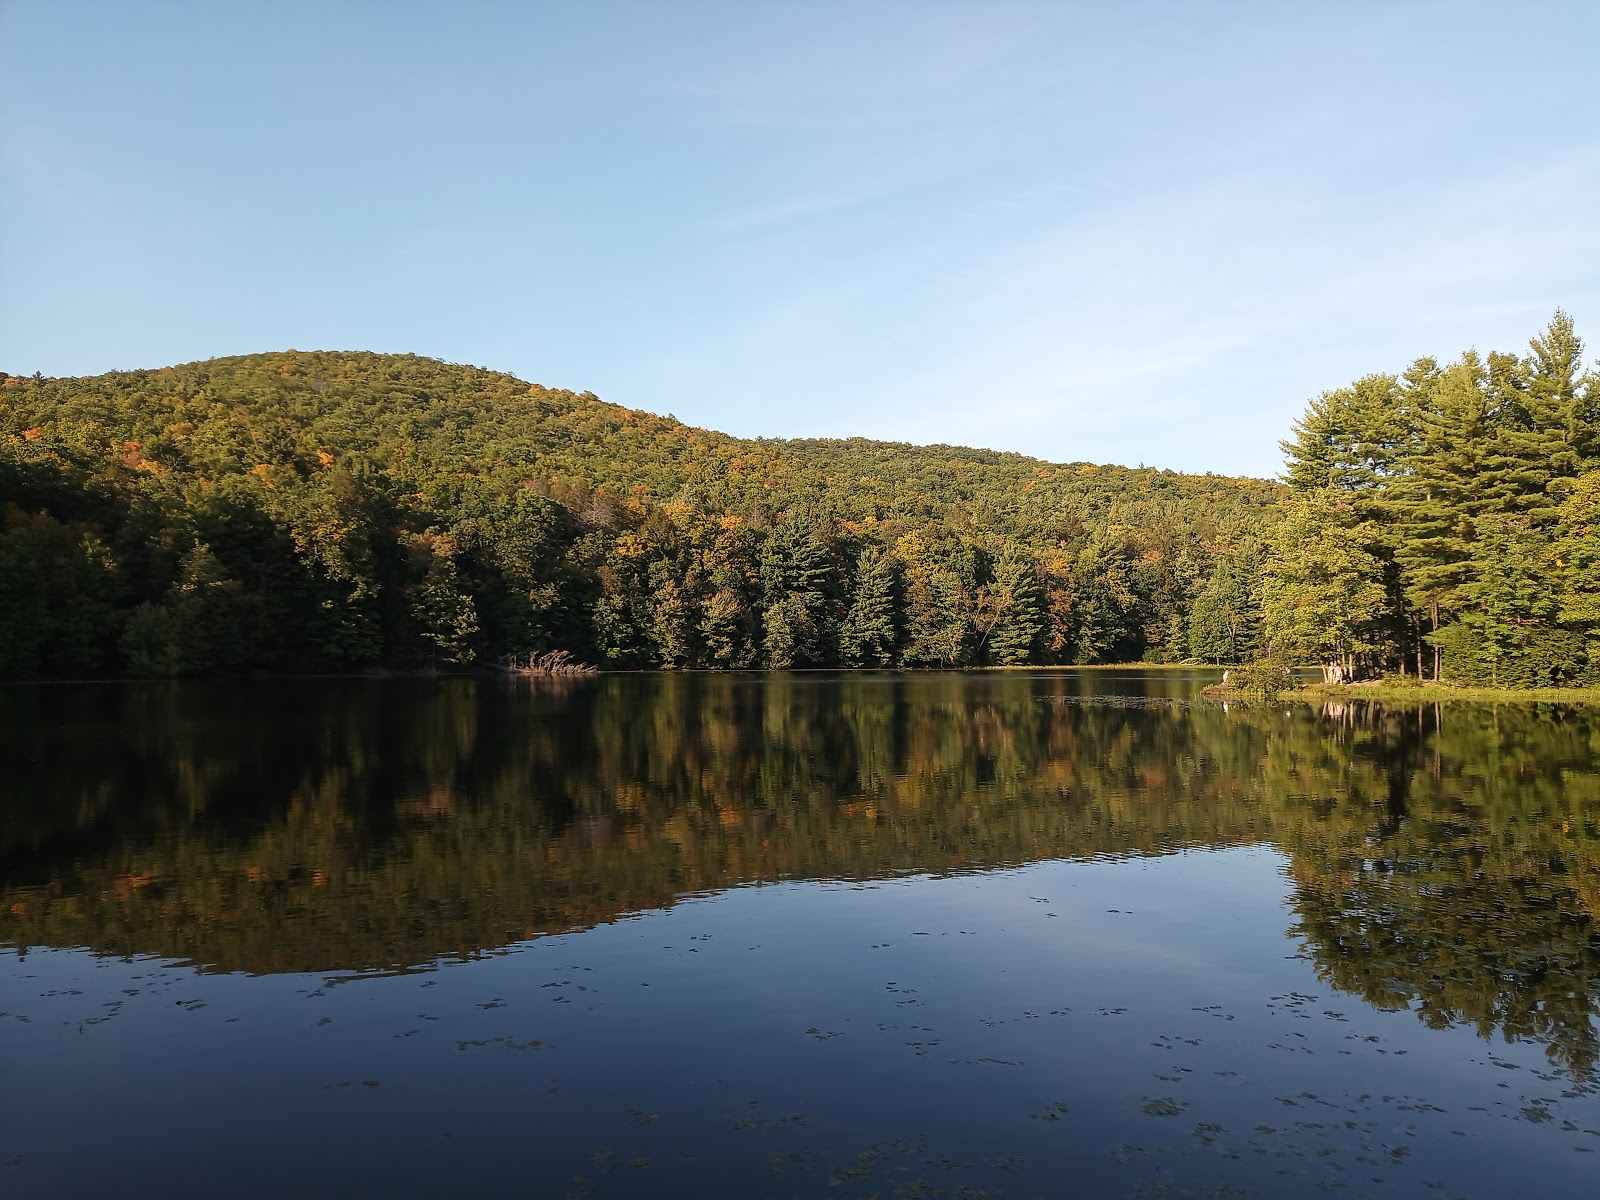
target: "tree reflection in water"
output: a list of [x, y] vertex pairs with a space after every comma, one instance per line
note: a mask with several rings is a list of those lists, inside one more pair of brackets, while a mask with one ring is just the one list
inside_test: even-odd
[[0, 941], [184, 959], [209, 970], [257, 972], [401, 969], [668, 906], [686, 894], [783, 879], [872, 879], [910, 872], [953, 874], [1055, 858], [1162, 854], [1178, 848], [1273, 843], [1287, 857], [1292, 929], [1325, 981], [1382, 1009], [1412, 1008], [1427, 1025], [1471, 1024], [1481, 1035], [1536, 1040], [1574, 1078], [1596, 1066], [1595, 996], [1600, 993], [1600, 725], [1592, 711], [1543, 706], [1221, 707], [1186, 697], [1188, 684], [1159, 676], [1108, 681], [1122, 696], [1093, 701], [1105, 675], [643, 675], [567, 681], [373, 680], [10, 689], [0, 696], [0, 742], [12, 784], [0, 815]]

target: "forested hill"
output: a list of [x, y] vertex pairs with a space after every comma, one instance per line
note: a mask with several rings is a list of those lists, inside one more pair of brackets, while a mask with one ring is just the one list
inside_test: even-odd
[[487, 370], [412, 356], [288, 351], [86, 378], [0, 377], [0, 676], [155, 675], [461, 665], [558, 648], [611, 667], [916, 666], [1234, 657], [1233, 639], [1281, 488], [1265, 481], [1045, 462], [1011, 453], [850, 440], [743, 440]]

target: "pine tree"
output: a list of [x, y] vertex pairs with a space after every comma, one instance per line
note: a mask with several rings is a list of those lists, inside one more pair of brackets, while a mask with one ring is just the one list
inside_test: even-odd
[[855, 595], [840, 630], [840, 650], [845, 663], [852, 666], [887, 666], [893, 662], [897, 643], [896, 616], [897, 575], [894, 562], [876, 547], [864, 551], [858, 563]]
[[1396, 461], [1406, 450], [1409, 428], [1406, 416], [1406, 395], [1396, 377], [1371, 374], [1347, 388], [1326, 392], [1311, 402], [1304, 416], [1293, 426], [1293, 438], [1279, 443], [1286, 459], [1285, 480], [1295, 492], [1306, 493], [1327, 489], [1360, 494], [1365, 499], [1374, 498], [1396, 469]]
[[1583, 647], [1583, 681], [1592, 686], [1600, 685], [1600, 468], [1579, 476], [1560, 510], [1560, 523], [1553, 549], [1553, 560], [1559, 582], [1560, 607], [1557, 616], [1561, 623], [1576, 635]]
[[1557, 624], [1561, 597], [1550, 546], [1528, 518], [1490, 517], [1481, 522], [1474, 555], [1474, 578], [1462, 588], [1464, 607], [1460, 620], [1440, 633], [1447, 676], [1461, 681], [1515, 687], [1550, 686], [1572, 681], [1582, 674], [1582, 638]]
[[791, 593], [768, 607], [763, 615], [765, 634], [763, 642], [763, 665], [770, 670], [785, 670], [793, 667], [817, 665], [819, 661], [820, 632], [812, 616], [820, 597], [813, 593]]
[[1034, 660], [1046, 626], [1043, 597], [1035, 564], [1030, 556], [1014, 551], [1001, 558], [995, 569], [994, 590], [1000, 598], [1001, 612], [990, 636], [989, 649], [994, 661], [1003, 665], [1024, 665]]
[[1193, 602], [1189, 627], [1189, 646], [1193, 657], [1217, 663], [1240, 663], [1254, 660], [1260, 654], [1261, 547], [1253, 541], [1247, 545], [1220, 553], [1206, 585]]
[[[766, 658], [783, 657], [784, 665], [810, 666], [836, 662], [838, 577], [829, 547], [804, 531], [796, 520], [790, 520], [773, 532], [763, 544], [758, 559], [758, 571], [768, 636], [763, 640]], [[779, 622], [776, 632], [770, 621]]]
[[[1435, 634], [1461, 608], [1461, 588], [1471, 580], [1475, 522], [1481, 516], [1505, 511], [1508, 499], [1503, 474], [1495, 470], [1493, 413], [1483, 362], [1471, 351], [1461, 361], [1435, 374], [1429, 371], [1425, 385], [1413, 389], [1414, 442], [1402, 460], [1402, 474], [1387, 490], [1384, 503], [1392, 519], [1391, 532], [1407, 601], [1426, 616]], [[1439, 660], [1436, 652], [1433, 672], [1438, 673]]]
[[1591, 403], [1591, 388], [1581, 376], [1583, 345], [1568, 314], [1558, 310], [1546, 330], [1530, 340], [1530, 357], [1523, 362], [1504, 355], [1491, 355], [1491, 376], [1500, 394], [1500, 453], [1516, 484], [1516, 497], [1509, 507], [1543, 526], [1555, 521], [1563, 495], [1600, 447], [1600, 419]]

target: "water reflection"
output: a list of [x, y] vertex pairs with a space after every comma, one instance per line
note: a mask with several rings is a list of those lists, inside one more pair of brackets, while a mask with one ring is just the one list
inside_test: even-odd
[[164, 956], [231, 973], [396, 969], [599, 924], [696, 894], [754, 882], [955, 874], [1042, 860], [1160, 854], [1184, 847], [1276, 846], [1288, 858], [1293, 933], [1327, 983], [1382, 1009], [1413, 1008], [1424, 1023], [1534, 1039], [1574, 1078], [1593, 1071], [1600, 972], [1600, 724], [1588, 712], [1545, 707], [1221, 708], [1195, 698], [1202, 676], [1081, 673], [944, 676], [616, 676], [552, 686], [465, 679], [16, 689], [0, 694], [0, 743], [9, 777], [0, 819], [0, 941], [22, 947], [86, 947], [100, 954]]

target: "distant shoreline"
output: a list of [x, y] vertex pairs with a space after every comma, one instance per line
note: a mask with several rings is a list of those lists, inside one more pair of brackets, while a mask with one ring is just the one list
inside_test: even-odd
[[[1426, 683], [1403, 685], [1375, 682], [1338, 685], [1310, 684], [1282, 691], [1271, 697], [1273, 701], [1292, 700], [1311, 702], [1321, 700], [1346, 700], [1419, 703], [1465, 702], [1512, 703], [1552, 702], [1592, 705], [1600, 705], [1600, 688], [1505, 688]], [[1243, 700], [1262, 699], [1260, 694], [1217, 685], [1202, 690], [1205, 697], [1220, 700]]]
[[[896, 675], [1089, 672], [1132, 671], [1146, 672], [1221, 671], [1211, 664], [1126, 662], [1122, 663], [922, 667], [893, 666], [859, 667], [839, 666], [769, 669], [756, 667], [736, 668], [604, 668], [579, 676], [531, 676], [542, 678], [595, 678], [601, 676], [702, 676], [838, 674], [842, 675], [891, 674]], [[275, 673], [217, 675], [153, 676], [118, 675], [0, 679], [0, 688], [15, 686], [104, 684], [132, 685], [242, 682], [263, 683], [288, 680], [377, 681], [400, 679], [421, 680], [455, 678], [530, 678], [489, 665], [448, 669], [390, 668], [340, 672]]]

